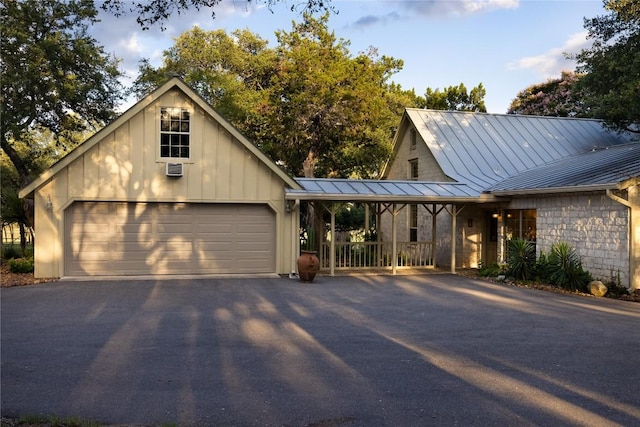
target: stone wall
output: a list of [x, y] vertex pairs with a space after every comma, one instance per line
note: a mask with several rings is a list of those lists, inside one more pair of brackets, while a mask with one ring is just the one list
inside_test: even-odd
[[596, 278], [606, 281], [619, 279], [624, 286], [630, 287], [629, 268], [629, 215], [628, 208], [610, 199], [603, 192], [586, 194], [558, 195], [513, 199], [508, 209], [537, 209], [537, 256], [543, 251], [548, 254], [553, 243], [565, 242], [573, 246], [581, 257], [584, 269], [588, 271]]

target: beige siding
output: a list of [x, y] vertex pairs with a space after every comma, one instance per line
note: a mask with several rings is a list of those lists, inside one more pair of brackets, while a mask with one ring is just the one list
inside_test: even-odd
[[[202, 203], [219, 202], [244, 202], [268, 204], [275, 214], [276, 240], [276, 268], [279, 273], [290, 273], [292, 232], [291, 221], [293, 216], [284, 212], [284, 184], [281, 178], [179, 90], [174, 89], [166, 93], [99, 141], [93, 146], [51, 178], [49, 182], [36, 190], [36, 277], [56, 277], [64, 275], [62, 251], [65, 209], [75, 201], [95, 201], [188, 202]], [[165, 176], [165, 161], [161, 161], [159, 155], [159, 117], [160, 107], [185, 107], [191, 109], [191, 159], [184, 161], [184, 177], [170, 178]], [[52, 197], [53, 207], [50, 212], [46, 207], [47, 194]]]

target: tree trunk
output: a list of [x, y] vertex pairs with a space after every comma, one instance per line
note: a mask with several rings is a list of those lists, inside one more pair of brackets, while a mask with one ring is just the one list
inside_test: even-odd
[[25, 163], [20, 156], [13, 147], [7, 140], [4, 134], [0, 137], [0, 146], [7, 155], [19, 174], [21, 180], [21, 184], [24, 185], [28, 183], [30, 175], [29, 170]]

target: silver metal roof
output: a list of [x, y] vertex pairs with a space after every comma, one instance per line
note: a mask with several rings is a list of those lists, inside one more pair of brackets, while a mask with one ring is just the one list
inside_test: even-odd
[[414, 125], [446, 175], [458, 182], [467, 184], [478, 191], [482, 191], [509, 177], [573, 155], [601, 148], [631, 142], [631, 136], [616, 134], [605, 129], [600, 121], [587, 119], [491, 114], [415, 109], [407, 109], [406, 114]]
[[616, 189], [632, 178], [640, 177], [640, 143], [631, 143], [629, 144], [619, 145], [575, 155], [519, 174], [498, 183], [487, 189], [493, 194], [511, 194], [539, 192], [543, 191], [547, 192], [556, 191], [600, 189]]
[[487, 197], [464, 183], [411, 181], [337, 179], [317, 178], [295, 178], [296, 182], [301, 186], [302, 190], [286, 189], [286, 199], [340, 201], [376, 201], [399, 202], [411, 202], [415, 203], [434, 202], [479, 201], [483, 198], [490, 200], [491, 196]]

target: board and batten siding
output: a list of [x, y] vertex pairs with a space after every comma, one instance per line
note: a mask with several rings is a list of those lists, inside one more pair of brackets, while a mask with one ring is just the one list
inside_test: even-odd
[[[293, 214], [285, 213], [283, 180], [272, 169], [259, 159], [210, 115], [203, 110], [178, 88], [166, 92], [112, 131], [102, 136], [100, 140], [55, 174], [34, 192], [36, 232], [35, 247], [35, 277], [60, 277], [64, 275], [64, 212], [73, 202], [88, 201], [217, 203], [247, 203], [266, 204], [274, 211], [276, 220], [276, 268], [278, 273], [288, 273], [290, 269]], [[161, 107], [187, 107], [191, 113], [190, 142], [191, 158], [174, 160], [184, 163], [184, 175], [179, 178], [166, 177], [166, 160], [159, 160], [159, 116]]]

